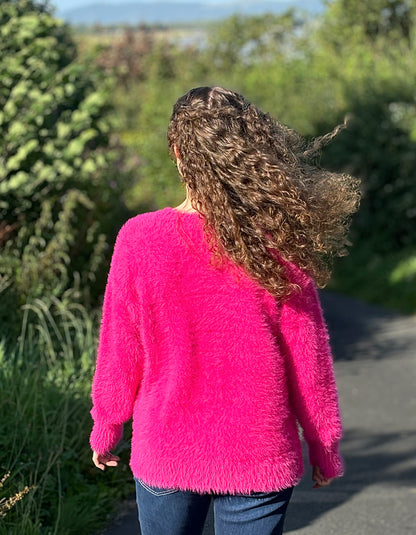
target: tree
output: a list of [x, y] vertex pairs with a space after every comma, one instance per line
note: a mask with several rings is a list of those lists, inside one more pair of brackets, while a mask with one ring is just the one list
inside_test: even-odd
[[363, 2], [359, 0], [329, 0], [325, 2], [328, 8], [326, 16], [326, 22], [330, 22], [327, 33], [331, 35], [333, 39], [341, 39], [352, 32], [356, 30], [360, 31], [370, 42], [375, 40], [381, 36], [392, 38], [404, 38], [410, 43], [415, 20], [415, 12], [416, 6], [414, 0], [372, 0], [368, 2]]
[[[328, 87], [341, 87], [339, 111], [339, 121], [348, 112], [352, 118], [349, 127], [324, 153], [324, 163], [336, 169], [345, 169], [362, 178], [363, 200], [361, 208], [355, 219], [355, 229], [358, 239], [366, 242], [375, 255], [413, 246], [416, 229], [416, 188], [414, 179], [416, 172], [416, 111], [414, 82], [416, 71], [414, 61], [415, 43], [411, 38], [415, 29], [414, 11], [416, 2], [411, 1], [376, 0], [362, 4], [354, 0], [339, 0], [327, 3], [329, 7], [322, 20], [315, 39], [318, 44], [314, 52], [315, 64], [325, 65]], [[331, 126], [323, 115], [316, 120], [317, 133], [321, 133]]]
[[7, 0], [0, 4], [0, 179], [0, 281], [3, 288], [2, 304], [13, 297], [15, 307], [35, 297], [50, 294], [60, 296], [78, 283], [87, 302], [99, 293], [105, 278], [104, 264], [109, 252], [109, 238], [122, 217], [123, 168], [120, 151], [112, 135], [112, 117], [109, 102], [110, 83], [100, 71], [78, 61], [76, 48], [67, 26], [52, 16], [45, 4], [29, 0]]
[[124, 27], [121, 39], [105, 45], [101, 49], [97, 58], [97, 64], [113, 75], [128, 89], [129, 85], [132, 81], [137, 82], [145, 80], [147, 76], [145, 59], [153, 49], [155, 45], [153, 35], [149, 27], [143, 25], [135, 29], [128, 27]]
[[275, 57], [283, 52], [287, 52], [296, 29], [303, 25], [303, 20], [294, 10], [290, 10], [282, 15], [276, 15], [268, 14], [256, 16], [250, 16], [234, 15], [215, 25], [210, 33], [209, 45], [209, 56], [217, 69], [227, 71], [236, 67], [251, 65], [257, 62], [273, 61]]

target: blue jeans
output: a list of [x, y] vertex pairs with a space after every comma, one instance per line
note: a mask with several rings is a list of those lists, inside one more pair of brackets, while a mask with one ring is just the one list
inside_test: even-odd
[[253, 493], [249, 495], [209, 494], [200, 494], [189, 491], [182, 491], [175, 489], [164, 489], [148, 485], [135, 478], [137, 503], [139, 514], [139, 519], [142, 535], [202, 535], [211, 500], [213, 500], [215, 535], [282, 535], [283, 527], [287, 507], [293, 491], [293, 486], [279, 492], [267, 493]]

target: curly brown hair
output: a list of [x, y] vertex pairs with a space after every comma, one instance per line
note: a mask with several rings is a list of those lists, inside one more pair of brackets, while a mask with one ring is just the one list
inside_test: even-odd
[[219, 87], [200, 87], [191, 90], [175, 103], [168, 131], [169, 154], [176, 161], [175, 149], [180, 158], [179, 170], [182, 182], [189, 188], [192, 206], [204, 219], [204, 230], [215, 264], [228, 256], [275, 296], [284, 297], [290, 295], [296, 286], [291, 282], [285, 266], [289, 261], [313, 277], [318, 286], [323, 287], [330, 277], [332, 257], [346, 255], [347, 234], [351, 216], [359, 206], [359, 181], [345, 174], [333, 173], [320, 168], [312, 162], [320, 148], [333, 138], [343, 126], [338, 126], [334, 131], [308, 144], [298, 133], [282, 124], [250, 103], [241, 94]]

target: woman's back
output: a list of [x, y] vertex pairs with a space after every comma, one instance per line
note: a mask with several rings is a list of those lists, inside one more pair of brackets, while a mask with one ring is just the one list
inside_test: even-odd
[[[320, 392], [318, 358], [330, 359], [328, 348], [317, 336], [317, 327], [304, 321], [320, 313], [317, 301], [305, 299], [301, 310], [281, 303], [232, 262], [225, 262], [222, 268], [214, 268], [210, 262], [211, 253], [205, 241], [202, 220], [197, 212], [180, 212], [169, 207], [158, 211], [139, 215], [128, 221], [119, 234], [107, 285], [117, 288], [117, 295], [107, 299], [104, 305], [101, 340], [93, 392], [96, 430], [92, 437], [93, 448], [99, 450], [100, 420], [101, 412], [116, 425], [133, 416], [133, 433], [131, 465], [135, 477], [162, 487], [167, 485], [196, 491], [241, 492], [280, 489], [297, 484], [303, 472], [301, 448], [295, 419], [309, 418], [318, 410], [321, 418], [328, 414], [326, 426], [331, 427], [334, 445], [341, 432], [337, 409], [327, 401], [336, 402], [336, 394], [327, 383]], [[305, 387], [315, 391], [315, 398], [302, 405], [292, 405], [291, 398], [302, 395], [301, 381], [306, 381]], [[310, 293], [311, 280], [293, 270], [293, 281]], [[111, 358], [117, 359], [117, 374], [105, 375]], [[340, 473], [340, 459], [336, 459], [331, 475]], [[312, 373], [316, 376], [298, 378], [299, 374]], [[299, 327], [299, 316], [303, 313], [303, 324]], [[300, 406], [304, 413], [296, 414]]]

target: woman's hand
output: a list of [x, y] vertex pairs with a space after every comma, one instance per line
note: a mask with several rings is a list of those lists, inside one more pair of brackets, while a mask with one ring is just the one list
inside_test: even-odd
[[92, 459], [95, 466], [100, 469], [104, 471], [106, 466], [117, 466], [120, 459], [119, 457], [114, 455], [110, 452], [106, 452], [105, 454], [101, 454], [95, 451], [94, 450]]
[[313, 466], [313, 469], [312, 480], [316, 482], [313, 488], [319, 488], [321, 487], [330, 485], [330, 484], [334, 478], [325, 478], [322, 474], [321, 469], [317, 466]]

